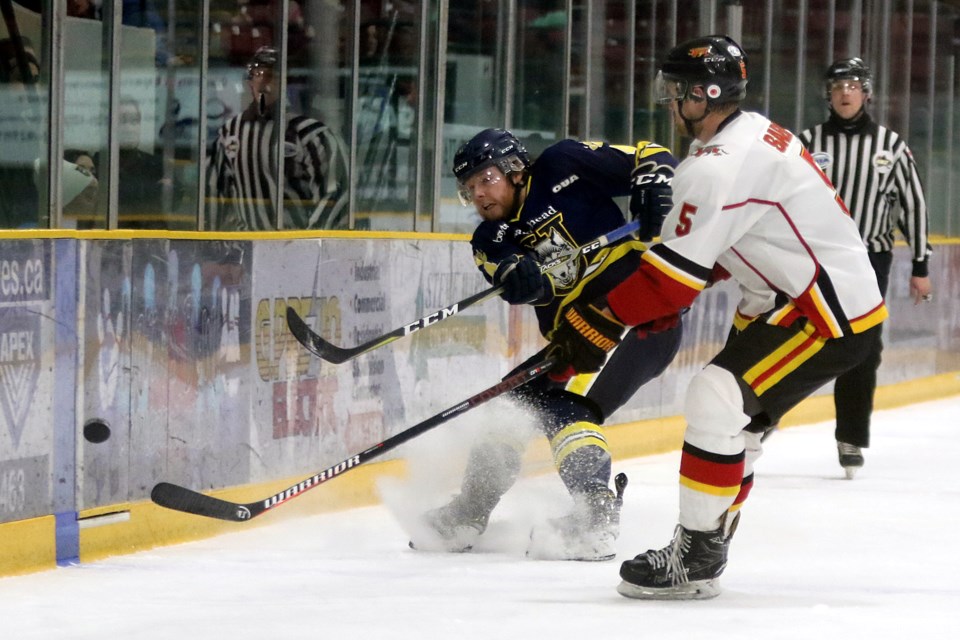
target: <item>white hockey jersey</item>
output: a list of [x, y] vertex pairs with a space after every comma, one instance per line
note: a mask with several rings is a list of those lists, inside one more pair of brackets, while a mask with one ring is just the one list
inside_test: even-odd
[[762, 316], [767, 323], [786, 326], [805, 316], [816, 334], [828, 338], [861, 332], [882, 322], [888, 316], [867, 253], [854, 222], [832, 186], [794, 134], [756, 113], [740, 112], [729, 118], [707, 145], [695, 141], [687, 158], [678, 167], [673, 181], [674, 206], [664, 223], [662, 241], [643, 254], [644, 266], [607, 296], [611, 310], [628, 325], [642, 324], [687, 306], [719, 273], [726, 272], [741, 285], [742, 298], [738, 306], [738, 322], [748, 322]]

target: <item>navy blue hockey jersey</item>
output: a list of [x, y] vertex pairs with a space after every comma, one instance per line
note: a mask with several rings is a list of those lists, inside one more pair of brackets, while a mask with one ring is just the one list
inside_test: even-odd
[[[657, 165], [676, 166], [677, 162], [667, 149], [654, 143], [640, 142], [635, 146], [612, 146], [606, 143], [563, 140], [548, 147], [530, 167], [524, 202], [515, 216], [507, 220], [482, 222], [474, 232], [471, 243], [477, 265], [490, 282], [499, 262], [510, 255], [532, 253], [542, 262], [547, 262], [623, 225], [626, 221], [621, 206], [612, 198], [630, 195], [632, 172], [637, 163], [655, 159]], [[638, 268], [645, 245], [637, 240], [625, 240], [584, 257], [552, 272], [556, 296], [550, 301], [536, 307], [541, 333], [549, 339], [561, 310], [580, 297], [589, 300], [602, 296]]]

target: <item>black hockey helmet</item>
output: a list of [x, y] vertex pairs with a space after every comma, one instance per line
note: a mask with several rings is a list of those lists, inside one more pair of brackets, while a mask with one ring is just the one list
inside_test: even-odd
[[860, 82], [864, 94], [868, 95], [872, 93], [872, 87], [873, 77], [870, 69], [860, 57], [853, 57], [836, 61], [828, 67], [824, 77], [826, 97], [829, 101], [833, 83], [839, 80], [855, 80]]
[[484, 168], [495, 166], [505, 174], [525, 170], [530, 164], [529, 154], [523, 144], [508, 130], [491, 128], [482, 131], [460, 147], [455, 154], [453, 162], [453, 171], [459, 183], [463, 183], [472, 175]]
[[667, 54], [657, 78], [658, 102], [664, 104], [677, 100], [692, 98], [689, 92], [695, 86], [703, 86], [708, 104], [719, 104], [743, 101], [746, 95], [747, 76], [747, 57], [739, 45], [727, 35], [710, 35], [689, 40], [677, 45]]
[[261, 46], [254, 54], [246, 66], [248, 79], [252, 79], [255, 70], [264, 69], [274, 70], [279, 60], [279, 55], [276, 48], [265, 46]]

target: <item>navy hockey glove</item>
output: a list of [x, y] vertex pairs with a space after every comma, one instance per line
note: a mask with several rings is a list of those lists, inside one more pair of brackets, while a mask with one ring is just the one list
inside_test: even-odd
[[551, 300], [554, 294], [552, 279], [546, 274], [541, 272], [541, 266], [539, 262], [529, 255], [512, 255], [500, 262], [493, 276], [493, 282], [495, 286], [504, 286], [504, 292], [500, 295], [505, 301], [511, 304], [522, 304], [533, 303], [542, 304]]
[[646, 242], [660, 234], [664, 219], [672, 208], [672, 185], [673, 169], [666, 165], [658, 165], [652, 160], [636, 166], [631, 177], [631, 191], [629, 207], [632, 218], [640, 222], [639, 239]]
[[608, 353], [620, 343], [626, 326], [616, 320], [605, 316], [596, 306], [590, 305], [573, 304], [567, 309], [552, 336], [550, 355], [560, 360], [557, 369], [561, 371], [568, 365], [578, 373], [591, 373], [599, 371], [605, 363]]

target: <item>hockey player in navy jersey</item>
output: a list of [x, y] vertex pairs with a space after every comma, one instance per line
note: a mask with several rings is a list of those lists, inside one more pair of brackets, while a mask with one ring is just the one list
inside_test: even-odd
[[[453, 167], [463, 204], [473, 205], [482, 219], [471, 240], [475, 261], [489, 282], [506, 287], [502, 296], [508, 303], [534, 305], [542, 334], [549, 339], [562, 312], [576, 300], [600, 297], [638, 268], [645, 243], [630, 238], [579, 258], [552, 272], [541, 274], [539, 266], [625, 224], [624, 213], [613, 198], [628, 195], [631, 215], [641, 223], [639, 236], [646, 241], [659, 234], [662, 219], [671, 206], [671, 181], [676, 160], [668, 150], [649, 141], [627, 146], [565, 140], [552, 144], [532, 163], [522, 143], [507, 130], [487, 128], [457, 150]], [[539, 559], [606, 560], [614, 557], [624, 482], [611, 490], [611, 455], [600, 425], [644, 384], [660, 374], [678, 352], [681, 332], [678, 313], [625, 335], [597, 374], [571, 381], [572, 370], [542, 377], [512, 395], [534, 411], [541, 429], [549, 441], [560, 477], [573, 497], [574, 509], [569, 515], [534, 529], [528, 555]], [[473, 446], [459, 496], [424, 517], [440, 540], [412, 540], [412, 547], [460, 551], [469, 549], [487, 526], [490, 515], [503, 494], [515, 483], [520, 470], [522, 443], [490, 440]], [[539, 352], [527, 362], [542, 360], [545, 352]]]
[[553, 336], [561, 355], [581, 373], [599, 369], [606, 357], [605, 347], [617, 344], [621, 327], [647, 323], [691, 305], [702, 290], [716, 279], [728, 276], [740, 284], [741, 297], [734, 322], [737, 329], [714, 359], [692, 379], [685, 400], [686, 427], [680, 465], [679, 520], [672, 542], [663, 549], [647, 551], [621, 564], [619, 592], [627, 597], [685, 599], [715, 597], [719, 592], [718, 578], [726, 566], [729, 544], [753, 481], [752, 465], [760, 453], [761, 434], [804, 398], [866, 358], [880, 337], [887, 312], [858, 229], [835, 190], [795, 135], [761, 115], [739, 110], [747, 85], [747, 59], [738, 44], [726, 36], [708, 36], [682, 43], [668, 53], [658, 76], [658, 99], [668, 106], [679, 132], [693, 139], [688, 157], [678, 166], [673, 183], [673, 208], [664, 221], [661, 242], [642, 254], [640, 267], [602, 298], [569, 307]]

